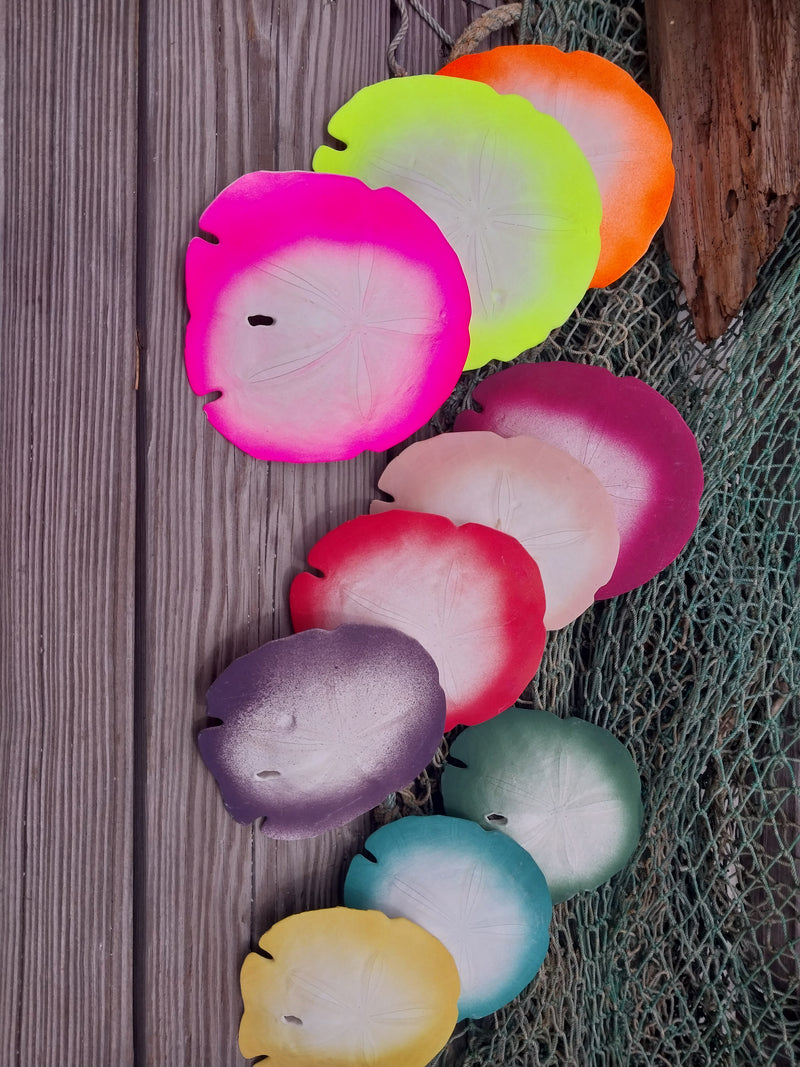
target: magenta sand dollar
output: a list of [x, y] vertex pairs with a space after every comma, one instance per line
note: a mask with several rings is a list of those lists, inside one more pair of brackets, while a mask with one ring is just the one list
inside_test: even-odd
[[366, 449], [385, 450], [422, 426], [452, 391], [469, 349], [470, 294], [458, 259], [434, 222], [406, 197], [392, 189], [372, 190], [354, 178], [296, 172], [256, 172], [244, 176], [222, 191], [201, 216], [200, 226], [218, 240], [192, 239], [186, 258], [187, 298], [191, 315], [186, 334], [186, 365], [191, 387], [199, 395], [221, 392], [204, 409], [211, 424], [238, 447], [261, 460], [318, 461], [350, 458]]
[[487, 832], [472, 821], [444, 816], [402, 818], [377, 830], [366, 841], [365, 854], [354, 857], [345, 880], [345, 902], [348, 907], [374, 908], [392, 917], [406, 917], [435, 935], [453, 954], [461, 982], [459, 1017], [483, 1017], [507, 1004], [534, 978], [548, 950], [551, 901], [545, 878], [530, 855], [507, 836]]
[[432, 657], [413, 639], [388, 627], [349, 625], [331, 631], [313, 630], [271, 642], [234, 661], [208, 690], [208, 715], [222, 722], [201, 731], [198, 741], [201, 754], [218, 783], [227, 809], [241, 823], [265, 816], [262, 829], [268, 836], [287, 839], [309, 837], [343, 824], [378, 804], [388, 793], [407, 784], [425, 767], [437, 749], [444, 728], [445, 700]]
[[554, 903], [560, 902], [580, 891], [594, 889], [624, 867], [638, 842], [643, 814], [640, 780], [633, 760], [625, 747], [607, 730], [573, 717], [562, 719], [550, 713], [514, 706], [487, 723], [468, 729], [454, 741], [441, 783], [447, 814], [472, 819], [484, 827], [506, 833], [530, 853], [544, 874]]
[[548, 630], [560, 629], [592, 604], [597, 589], [610, 577], [617, 558], [619, 539], [611, 498], [595, 476], [565, 451], [529, 437], [506, 439], [490, 432], [444, 434], [410, 445], [385, 468], [378, 487], [394, 498], [392, 503], [373, 501], [370, 509], [374, 514], [397, 508], [442, 514], [457, 523], [476, 522], [514, 536], [529, 553], [540, 569], [546, 600], [544, 623]]
[[524, 434], [550, 443], [570, 453], [593, 472], [612, 498], [620, 534], [619, 556], [611, 578], [596, 592], [596, 599], [608, 599], [643, 584], [674, 560], [686, 544], [697, 524], [703, 483], [703, 470], [696, 440], [676, 408], [652, 387], [634, 377], [617, 377], [603, 368], [565, 362], [519, 364], [489, 377], [475, 389], [474, 398], [482, 410], [462, 412], [454, 423], [457, 431], [489, 430], [506, 437]]

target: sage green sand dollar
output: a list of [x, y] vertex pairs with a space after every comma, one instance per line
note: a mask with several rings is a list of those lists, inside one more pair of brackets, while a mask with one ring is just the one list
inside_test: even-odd
[[609, 731], [574, 717], [561, 719], [549, 712], [513, 707], [486, 723], [466, 729], [455, 741], [441, 782], [446, 814], [462, 817], [507, 834], [530, 853], [545, 876], [554, 904], [565, 900], [580, 891], [594, 889], [624, 867], [639, 840], [643, 812], [640, 779], [630, 753]]

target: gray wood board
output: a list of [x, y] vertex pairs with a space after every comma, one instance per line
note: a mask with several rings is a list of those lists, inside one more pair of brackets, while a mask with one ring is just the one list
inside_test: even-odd
[[276, 842], [231, 821], [197, 752], [193, 737], [205, 718], [204, 692], [231, 659], [290, 631], [287, 596], [289, 581], [304, 565], [308, 549], [327, 530], [367, 509], [381, 458], [369, 455], [347, 463], [297, 465], [261, 463], [234, 449], [205, 422], [201, 401], [189, 392], [183, 366], [183, 333], [187, 318], [182, 277], [184, 250], [205, 204], [241, 173], [257, 169], [307, 169], [331, 114], [361, 86], [384, 77], [389, 5], [360, 0], [338, 3], [290, 4], [267, 0], [238, 5], [184, 1], [149, 7], [143, 40], [144, 102], [142, 293], [144, 432], [144, 566], [146, 626], [142, 653], [147, 785], [144, 806], [145, 867], [139, 1037], [148, 1064], [170, 1067], [241, 1064], [235, 1038], [241, 1011], [237, 975], [246, 949], [274, 920], [296, 911], [338, 903], [342, 869], [365, 835], [365, 821], [306, 842]]
[[135, 4], [24, 2], [2, 4], [0, 50], [3, 78], [2, 131], [4, 213], [0, 317], [3, 368], [2, 439], [5, 484], [0, 499], [3, 562], [0, 619], [3, 774], [0, 778], [2, 876], [0, 956], [0, 1063], [60, 1067], [131, 1063], [133, 668], [135, 477], [135, 317], [137, 72]]

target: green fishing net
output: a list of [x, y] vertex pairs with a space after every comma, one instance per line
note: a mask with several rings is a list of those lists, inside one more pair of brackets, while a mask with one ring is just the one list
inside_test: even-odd
[[[584, 361], [644, 380], [673, 401], [698, 438], [706, 476], [698, 530], [677, 561], [643, 588], [598, 605], [560, 632], [550, 634], [542, 666], [521, 703], [581, 717], [608, 728], [631, 750], [642, 776], [645, 817], [640, 844], [626, 869], [598, 890], [555, 907], [550, 953], [536, 980], [522, 996], [492, 1018], [463, 1024], [436, 1065], [535, 1067], [541, 1065], [684, 1067], [800, 1064], [799, 888], [800, 822], [798, 711], [800, 636], [797, 529], [800, 518], [797, 495], [800, 443], [800, 215], [796, 212], [779, 247], [760, 273], [758, 286], [723, 340], [700, 347], [660, 240], [629, 274], [607, 290], [590, 291], [568, 323], [523, 359]], [[545, 3], [522, 5], [528, 40], [594, 51], [622, 65], [647, 87], [646, 37], [642, 6], [591, 0]], [[378, 821], [439, 809], [438, 774], [434, 769], [379, 810]], [[492, 365], [466, 376], [434, 428], [447, 431], [476, 383], [500, 367]]]

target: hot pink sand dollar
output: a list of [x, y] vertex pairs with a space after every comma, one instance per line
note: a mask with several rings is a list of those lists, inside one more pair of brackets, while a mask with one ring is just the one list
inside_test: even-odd
[[529, 552], [540, 568], [547, 603], [543, 622], [548, 630], [560, 629], [592, 604], [597, 590], [611, 576], [617, 557], [619, 542], [612, 501], [594, 474], [565, 451], [527, 436], [506, 439], [488, 431], [440, 435], [411, 445], [388, 465], [379, 482], [379, 489], [393, 497], [393, 502], [373, 501], [370, 511], [377, 513], [399, 508], [445, 515], [456, 523], [477, 522], [512, 536]]
[[470, 298], [458, 258], [434, 222], [405, 196], [390, 188], [371, 190], [356, 178], [296, 172], [247, 174], [222, 191], [204, 212], [199, 224], [217, 243], [198, 237], [190, 241], [186, 261], [187, 299], [191, 315], [186, 334], [186, 365], [191, 388], [199, 395], [221, 392], [204, 409], [211, 424], [238, 447], [261, 460], [318, 461], [350, 458], [366, 449], [383, 450], [407, 437], [427, 421], [453, 389], [469, 350]]
[[392, 628], [357, 625], [340, 627], [332, 632], [314, 630], [273, 641], [234, 661], [208, 690], [208, 714], [221, 723], [200, 731], [198, 742], [202, 757], [217, 781], [228, 811], [241, 823], [264, 816], [262, 830], [270, 837], [289, 839], [309, 837], [341, 825], [374, 807], [390, 792], [407, 784], [428, 764], [439, 745], [444, 725], [445, 702], [434, 661], [418, 642]]
[[507, 693], [521, 694], [537, 670], [544, 649], [544, 593], [538, 567], [523, 547], [509, 535], [474, 523], [458, 527], [442, 516], [396, 511], [387, 514], [362, 516], [338, 527], [321, 539], [309, 553], [309, 565], [322, 572], [322, 578], [306, 572], [296, 576], [289, 594], [294, 629], [331, 628], [347, 622], [394, 627], [416, 639], [434, 657], [447, 701], [446, 728], [482, 721], [504, 710]]
[[488, 378], [475, 389], [474, 398], [483, 410], [463, 412], [455, 421], [456, 431], [492, 431], [505, 437], [526, 434], [563, 449], [591, 469], [613, 500], [621, 540], [618, 560], [609, 581], [596, 591], [596, 599], [605, 599], [624, 593], [646, 582], [676, 558], [697, 526], [704, 472], [695, 438], [674, 405], [644, 382], [632, 377], [619, 378], [602, 368], [564, 362], [519, 364]]

